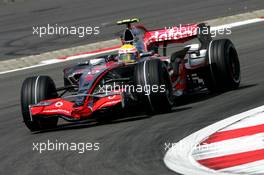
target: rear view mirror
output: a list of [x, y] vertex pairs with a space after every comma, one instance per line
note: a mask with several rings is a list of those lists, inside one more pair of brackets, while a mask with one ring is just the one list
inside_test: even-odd
[[142, 58], [143, 57], [152, 56], [153, 54], [153, 52], [151, 50], [150, 52], [146, 52], [140, 53], [140, 57]]

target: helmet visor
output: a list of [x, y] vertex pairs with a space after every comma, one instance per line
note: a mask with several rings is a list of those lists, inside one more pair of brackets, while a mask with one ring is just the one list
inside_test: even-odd
[[126, 62], [131, 63], [136, 62], [136, 54], [134, 53], [123, 53], [119, 55], [119, 60], [123, 62]]

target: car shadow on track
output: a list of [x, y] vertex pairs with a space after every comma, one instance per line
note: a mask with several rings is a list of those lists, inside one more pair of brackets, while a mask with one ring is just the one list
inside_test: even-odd
[[258, 86], [258, 84], [257, 83], [253, 84], [243, 85], [241, 86], [237, 89], [234, 91], [241, 90], [253, 87]]
[[[136, 121], [148, 119], [158, 115], [147, 115], [143, 112], [145, 111], [139, 111], [138, 113], [124, 114], [120, 114], [120, 116], [108, 121], [103, 122], [99, 122], [95, 120], [89, 120], [72, 123], [67, 123], [59, 124], [56, 128], [48, 129], [40, 131], [35, 132], [32, 134], [38, 134], [50, 132], [64, 131], [67, 130], [81, 129], [94, 127], [98, 126], [115, 124], [127, 122], [131, 122]], [[192, 107], [181, 107], [179, 108], [173, 109], [169, 112], [168, 112], [165, 114], [171, 113], [178, 112], [190, 109]]]
[[[181, 97], [177, 98], [175, 101], [175, 106], [183, 106], [189, 104], [198, 102], [207, 100], [208, 99], [218, 96], [231, 91], [224, 92], [212, 93], [211, 93], [207, 90], [203, 90], [195, 93], [192, 93], [188, 95]], [[245, 89], [254, 87], [258, 85], [259, 84], [250, 84], [246, 85], [241, 85], [238, 89], [232, 90], [235, 91], [243, 90]]]
[[70, 123], [62, 124], [58, 125], [56, 128], [48, 129], [40, 131], [34, 132], [34, 134], [39, 134], [43, 133], [52, 132], [62, 131], [69, 130], [80, 129], [89, 128], [97, 126], [104, 125], [115, 124], [125, 122], [130, 122], [139, 120], [143, 120], [149, 118], [149, 116], [135, 116], [133, 117], [129, 117], [112, 120], [108, 122], [102, 123], [95, 120], [86, 121], [82, 121], [74, 123]]
[[[153, 117], [158, 116], [158, 114], [156, 115], [146, 115], [143, 109], [139, 110], [134, 110], [127, 113], [120, 114], [120, 116], [114, 118], [114, 119], [107, 121], [103, 122], [99, 122], [95, 120], [89, 120], [72, 123], [66, 123], [58, 125], [56, 128], [34, 132], [34, 134], [39, 134], [49, 132], [54, 132], [67, 130], [80, 129], [88, 128], [103, 125], [108, 125], [121, 123], [126, 122], [131, 122], [140, 120], [144, 120]], [[170, 112], [164, 113], [162, 114], [167, 114], [172, 113], [179, 112], [193, 108], [189, 106], [185, 107], [184, 106], [186, 105], [206, 100], [220, 95], [224, 93], [211, 93], [207, 90], [204, 90], [199, 92], [184, 96], [176, 99], [174, 107]], [[239, 87], [238, 89], [234, 90], [235, 91], [241, 90], [253, 87], [259, 85], [257, 84], [251, 84], [247, 85], [244, 85]]]

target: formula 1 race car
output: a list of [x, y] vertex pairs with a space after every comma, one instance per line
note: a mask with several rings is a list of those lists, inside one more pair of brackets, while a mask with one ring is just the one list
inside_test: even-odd
[[[101, 117], [106, 118], [108, 114], [114, 111], [123, 110], [130, 106], [141, 106], [149, 114], [162, 113], [170, 111], [175, 101], [180, 97], [192, 92], [207, 88], [210, 92], [221, 92], [238, 88], [240, 81], [240, 66], [237, 52], [234, 46], [230, 40], [226, 39], [212, 40], [210, 33], [210, 26], [203, 24], [194, 24], [149, 31], [141, 25], [131, 25], [140, 21], [137, 19], [129, 19], [116, 22], [120, 25], [126, 25], [126, 28], [121, 36], [121, 40], [123, 45], [129, 44], [135, 46], [139, 52], [138, 61], [134, 62], [123, 62], [118, 59], [122, 56], [118, 54], [107, 55], [96, 58], [90, 59], [82, 63], [64, 69], [64, 87], [56, 88], [54, 81], [48, 76], [40, 76], [30, 77], [24, 80], [21, 91], [21, 103], [23, 118], [26, 125], [32, 132], [55, 127], [57, 127], [58, 117], [73, 122], [93, 118], [100, 119]], [[195, 38], [198, 38], [199, 43], [185, 46], [183, 49], [175, 51], [169, 56], [167, 56], [167, 45], [174, 43], [184, 43]], [[164, 52], [160, 54], [160, 49]]]

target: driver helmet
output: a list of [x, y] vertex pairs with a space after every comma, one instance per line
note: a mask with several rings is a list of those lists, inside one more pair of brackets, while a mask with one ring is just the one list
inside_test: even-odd
[[118, 50], [119, 60], [119, 61], [127, 63], [132, 63], [136, 62], [139, 56], [139, 53], [135, 46], [134, 46], [131, 44], [125, 44]]

